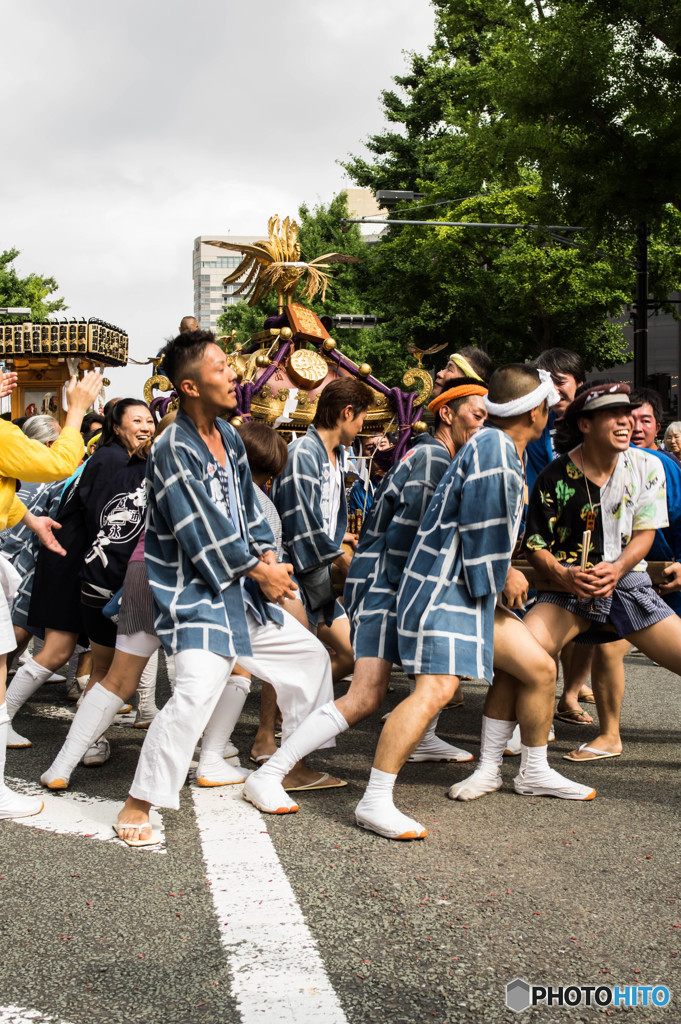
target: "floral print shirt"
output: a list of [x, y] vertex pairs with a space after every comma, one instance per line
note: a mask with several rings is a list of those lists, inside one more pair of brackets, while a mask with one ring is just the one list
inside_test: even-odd
[[[602, 561], [613, 562], [618, 558], [635, 531], [659, 529], [668, 525], [665, 473], [659, 459], [648, 453], [635, 448], [630, 448], [620, 454], [610, 479], [601, 487], [586, 479], [580, 467], [566, 454], [554, 460], [539, 475], [532, 490], [528, 509], [524, 547], [530, 551], [546, 549], [562, 564], [572, 565], [581, 563], [583, 535], [591, 507], [595, 515], [587, 566], [593, 566]], [[641, 562], [634, 568], [645, 569], [645, 562]]]

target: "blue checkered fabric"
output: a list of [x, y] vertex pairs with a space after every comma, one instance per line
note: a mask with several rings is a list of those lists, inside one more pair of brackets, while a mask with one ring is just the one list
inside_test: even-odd
[[[238, 493], [237, 507], [230, 510], [238, 519], [237, 524], [228, 515], [217, 462], [200, 436], [194, 423], [180, 408], [176, 418], [153, 446], [147, 464], [148, 509], [145, 542], [145, 559], [155, 607], [155, 629], [167, 653], [200, 648], [228, 657], [252, 654], [240, 579], [257, 564], [264, 550], [275, 550], [273, 534], [257, 502], [244, 446], [237, 432], [223, 420], [216, 420], [235, 479]], [[282, 625], [283, 612], [265, 600], [256, 584], [248, 578], [244, 581], [256, 615], [264, 621], [265, 616]]]
[[404, 671], [416, 674], [445, 674], [492, 680], [494, 607], [497, 593], [503, 590], [523, 507], [524, 491], [523, 467], [515, 446], [507, 434], [492, 425], [479, 429], [457, 455], [441, 480], [421, 524], [406, 565], [397, 598], [398, 646]]
[[440, 442], [426, 434], [421, 436], [399, 463], [392, 467], [382, 482], [361, 533], [356, 553], [350, 566], [344, 589], [344, 602], [351, 624], [351, 635], [355, 657], [377, 657], [399, 664], [397, 639], [396, 608], [397, 591], [415, 536], [437, 486], [450, 464], [451, 456]]

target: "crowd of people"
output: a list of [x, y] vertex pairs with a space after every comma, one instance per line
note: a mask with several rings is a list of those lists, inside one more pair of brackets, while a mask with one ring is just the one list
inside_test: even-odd
[[[384, 720], [367, 786], [355, 812], [357, 825], [392, 840], [423, 839], [428, 828], [396, 807], [393, 790], [404, 762], [469, 762], [473, 755], [436, 735], [441, 710], [461, 703], [461, 681], [487, 680], [478, 765], [447, 794], [452, 800], [470, 801], [500, 789], [503, 756], [521, 755], [513, 790], [522, 796], [591, 800], [596, 789], [570, 779], [548, 764], [553, 717], [572, 724], [593, 724], [585, 703], [598, 709], [599, 734], [565, 756], [572, 762], [621, 756], [619, 721], [625, 682], [623, 658], [632, 644], [666, 668], [681, 675], [681, 462], [677, 460], [681, 423], [672, 423], [658, 448], [662, 411], [658, 394], [613, 382], [587, 384], [579, 356], [556, 348], [533, 362], [497, 367], [474, 346], [457, 351], [435, 378], [432, 433], [420, 434], [400, 461], [390, 466], [390, 437], [367, 438], [363, 429], [372, 391], [359, 379], [340, 375], [321, 391], [312, 426], [288, 445], [272, 427], [257, 422], [229, 425], [236, 408], [236, 377], [215, 337], [185, 317], [179, 335], [162, 349], [162, 367], [177, 393], [177, 409], [156, 425], [147, 403], [135, 398], [114, 399], [102, 415], [87, 412], [102, 383], [97, 372], [67, 385], [68, 411], [63, 429], [49, 417], [32, 417], [20, 426], [0, 419], [0, 780], [7, 749], [32, 745], [14, 726], [23, 705], [63, 664], [74, 662], [73, 696], [78, 704], [66, 740], [39, 781], [49, 790], [66, 790], [79, 763], [102, 765], [112, 754], [105, 732], [137, 692], [137, 727], [145, 731], [137, 768], [114, 830], [129, 846], [156, 844], [148, 816], [152, 806], [176, 808], [198, 746], [198, 786], [242, 785], [244, 798], [265, 814], [297, 813], [296, 792], [343, 787], [344, 780], [310, 768], [307, 757], [383, 706], [394, 665], [409, 675], [410, 693]], [[243, 769], [232, 739], [254, 676], [262, 681], [260, 722], [250, 753], [256, 771]], [[16, 793], [0, 782], [0, 819], [38, 814], [43, 801]], [[172, 693], [159, 711], [155, 702], [158, 649], [164, 649]], [[645, 557], [668, 563], [663, 584], [653, 587]], [[514, 555], [539, 572], [540, 590], [532, 594]], [[368, 467], [350, 491], [353, 453], [362, 455]], [[348, 490], [352, 512], [363, 520], [359, 535], [348, 530]], [[558, 661], [563, 665], [563, 692], [555, 704]], [[0, 392], [7, 395], [15, 381], [6, 374]], [[7, 665], [15, 671], [5, 695]]]

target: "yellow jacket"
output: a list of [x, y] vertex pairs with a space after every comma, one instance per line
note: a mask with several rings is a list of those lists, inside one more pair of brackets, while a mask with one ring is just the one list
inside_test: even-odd
[[0, 418], [0, 529], [13, 526], [23, 518], [27, 511], [25, 506], [16, 495], [16, 481], [31, 482], [43, 482], [59, 480], [71, 476], [85, 452], [81, 433], [73, 427], [65, 427], [49, 449], [40, 442], [27, 437], [19, 427]]

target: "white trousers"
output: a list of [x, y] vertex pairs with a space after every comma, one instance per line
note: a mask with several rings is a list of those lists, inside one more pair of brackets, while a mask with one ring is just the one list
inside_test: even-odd
[[174, 656], [176, 675], [174, 693], [149, 726], [129, 796], [156, 805], [175, 809], [179, 808], [179, 792], [185, 781], [196, 745], [204, 730], [236, 663], [273, 685], [282, 714], [283, 742], [312, 711], [333, 699], [333, 690], [330, 660], [322, 644], [292, 616], [284, 615], [284, 625], [280, 627], [268, 620], [263, 627], [246, 611], [253, 655], [227, 658], [205, 650], [180, 651]]

